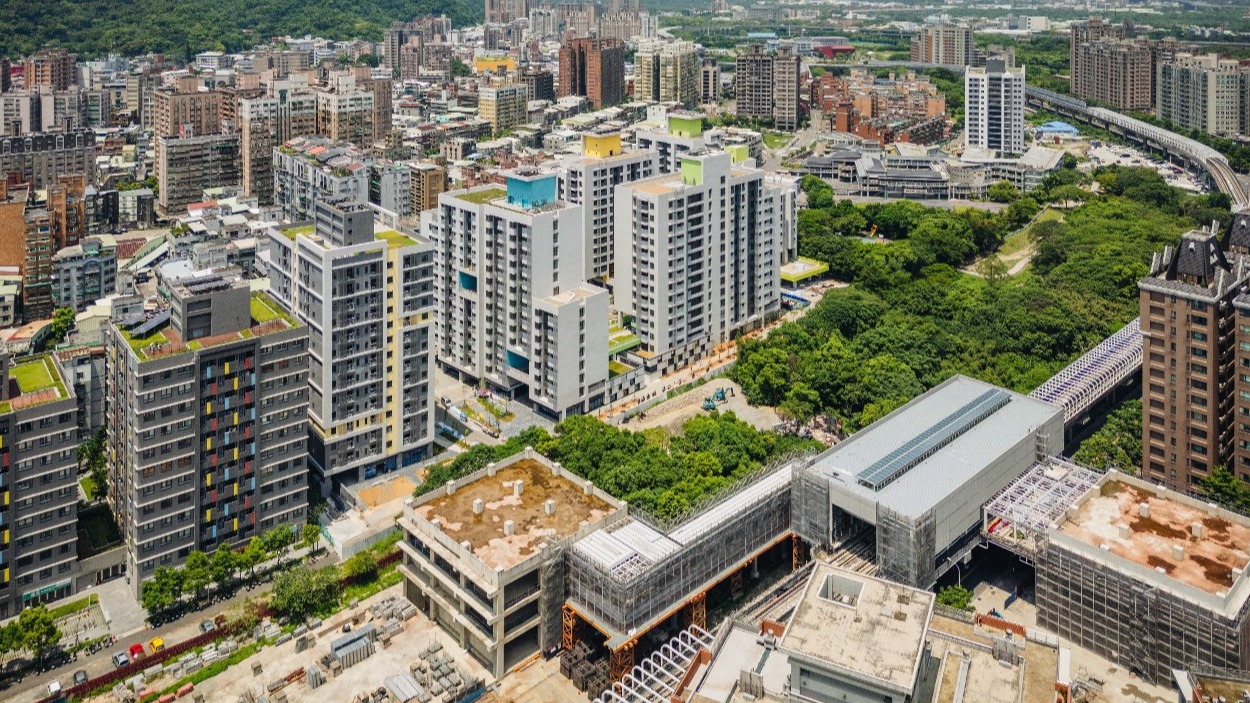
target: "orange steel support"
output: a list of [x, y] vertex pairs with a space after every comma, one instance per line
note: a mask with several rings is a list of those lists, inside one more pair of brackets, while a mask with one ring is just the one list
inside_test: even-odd
[[735, 596], [743, 590], [744, 582], [744, 574], [745, 566], [744, 569], [740, 569], [734, 572], [731, 577], [731, 591]]
[[635, 641], [632, 640], [610, 653], [609, 672], [610, 680], [614, 682], [618, 681], [634, 667], [635, 663]]
[[696, 595], [690, 602], [690, 618], [691, 624], [696, 625], [703, 629], [707, 629], [706, 608], [706, 590]]
[[562, 609], [562, 646], [564, 650], [570, 650], [574, 647], [575, 641], [575, 632], [577, 621], [577, 616], [570, 606], [565, 604]]

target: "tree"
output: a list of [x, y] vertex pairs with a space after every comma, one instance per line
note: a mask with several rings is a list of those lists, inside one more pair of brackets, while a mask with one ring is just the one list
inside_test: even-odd
[[933, 263], [961, 264], [973, 256], [976, 250], [972, 237], [971, 228], [965, 220], [953, 214], [943, 212], [924, 217], [910, 233], [909, 239], [918, 258], [920, 267]]
[[182, 569], [183, 583], [184, 590], [192, 594], [194, 598], [199, 598], [202, 590], [206, 588], [213, 581], [210, 558], [203, 551], [193, 550], [188, 555]]
[[820, 395], [805, 383], [800, 382], [793, 384], [780, 407], [788, 415], [801, 423], [805, 423], [811, 420], [819, 411], [822, 405]]
[[966, 588], [959, 585], [950, 585], [944, 587], [938, 591], [936, 598], [937, 603], [960, 610], [972, 610], [972, 600], [974, 596], [973, 592]]
[[53, 617], [42, 604], [22, 610], [16, 622], [17, 630], [20, 634], [21, 643], [23, 648], [37, 656], [41, 664], [45, 655], [61, 639], [61, 634]]
[[367, 66], [372, 68], [376, 68], [380, 66], [380, 59], [376, 54], [370, 53], [366, 53], [360, 55], [356, 60], [356, 64], [362, 66]]
[[371, 551], [363, 551], [347, 559], [342, 565], [342, 574], [343, 578], [356, 582], [372, 580], [377, 575], [378, 565], [376, 556]]
[[1130, 399], [1108, 415], [1103, 426], [1082, 442], [1073, 459], [1079, 463], [1102, 470], [1114, 467], [1123, 472], [1136, 473], [1142, 462], [1142, 404], [1140, 399]]
[[168, 567], [162, 566], [156, 568], [151, 578], [143, 582], [141, 590], [140, 602], [149, 615], [153, 615], [170, 610], [178, 604], [183, 594], [183, 580], [181, 571]]
[[472, 75], [472, 69], [466, 64], [458, 58], [453, 57], [451, 63], [451, 73], [452, 77], [466, 77]]
[[1250, 507], [1250, 491], [1240, 479], [1231, 471], [1224, 466], [1217, 466], [1209, 475], [1198, 480], [1198, 484], [1212, 500], [1232, 510], [1243, 511]]
[[241, 554], [239, 560], [239, 569], [248, 569], [249, 577], [255, 577], [255, 568], [264, 562], [267, 557], [267, 552], [264, 546], [263, 540], [259, 535], [251, 539]]
[[56, 309], [47, 335], [44, 339], [42, 346], [43, 350], [51, 349], [63, 342], [75, 326], [76, 314], [73, 308], [66, 307]]
[[275, 611], [292, 619], [298, 619], [328, 611], [336, 603], [338, 590], [338, 569], [331, 565], [314, 571], [305, 566], [299, 565], [280, 573], [275, 580], [270, 605]]
[[1010, 203], [1018, 200], [1021, 196], [1019, 189], [1009, 181], [1001, 181], [989, 187], [987, 191], [987, 196], [990, 201], [998, 203]]
[[296, 534], [292, 527], [287, 525], [280, 525], [273, 528], [261, 535], [261, 539], [266, 551], [277, 556], [279, 563], [280, 563], [288, 548], [293, 545], [296, 539]]
[[231, 584], [234, 580], [235, 574], [239, 569], [240, 555], [228, 547], [223, 545], [215, 550], [210, 560], [208, 569], [211, 580], [220, 590]]
[[306, 524], [302, 527], [301, 538], [302, 545], [308, 550], [311, 556], [320, 539], [322, 534], [320, 526], [315, 524]]
[[80, 472], [85, 470], [95, 488], [95, 496], [89, 496], [89, 499], [97, 499], [105, 493], [108, 479], [105, 452], [107, 441], [107, 433], [105, 428], [101, 427], [91, 438], [81, 444], [78, 449], [78, 458]]
[[1041, 208], [1037, 201], [1030, 197], [1024, 197], [1011, 203], [1006, 212], [1006, 217], [1011, 226], [1015, 228], [1022, 227], [1027, 224], [1039, 213]]

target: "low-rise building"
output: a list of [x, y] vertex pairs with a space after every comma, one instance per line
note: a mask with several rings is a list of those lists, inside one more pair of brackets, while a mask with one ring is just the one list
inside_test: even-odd
[[79, 244], [61, 249], [52, 258], [53, 297], [57, 307], [70, 307], [79, 312], [98, 299], [116, 292], [117, 260], [115, 248], [111, 242], [112, 238], [88, 237]]
[[537, 651], [560, 645], [565, 588], [564, 548], [576, 540], [625, 516], [620, 503], [600, 489], [528, 449], [504, 463], [494, 464], [409, 501], [399, 522], [405, 538], [400, 542], [406, 597], [450, 635], [497, 678]]

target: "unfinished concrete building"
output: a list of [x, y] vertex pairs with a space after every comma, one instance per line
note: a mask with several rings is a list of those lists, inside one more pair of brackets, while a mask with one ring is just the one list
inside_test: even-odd
[[399, 523], [406, 536], [399, 544], [405, 556], [400, 568], [405, 577], [405, 594], [422, 612], [446, 631], [497, 678], [533, 654], [561, 642], [561, 608], [564, 602], [564, 546], [624, 517], [621, 502], [528, 449], [503, 463], [489, 466], [409, 502]]
[[1041, 458], [1061, 452], [1065, 433], [1062, 408], [963, 376], [954, 376], [822, 454], [796, 475], [792, 492], [795, 534], [816, 545], [834, 545], [869, 527], [875, 528], [877, 561], [885, 578], [926, 589], [976, 545], [982, 505]]
[[1124, 666], [1157, 685], [1171, 680], [1173, 670], [1195, 666], [1250, 669], [1250, 612], [1247, 606], [1250, 584], [1244, 573], [1250, 558], [1250, 519], [1113, 470], [1068, 508], [1046, 530], [1037, 553], [1036, 592], [1039, 625], [1076, 644]]

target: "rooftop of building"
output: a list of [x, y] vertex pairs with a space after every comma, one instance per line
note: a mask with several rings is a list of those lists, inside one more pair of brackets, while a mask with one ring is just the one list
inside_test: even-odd
[[1138, 284], [1143, 290], [1181, 295], [1188, 298], [1212, 302], [1234, 291], [1250, 275], [1246, 257], [1228, 253], [1225, 244], [1218, 239], [1218, 224], [1214, 223], [1209, 227], [1192, 230], [1183, 235], [1178, 245], [1165, 247], [1164, 252], [1154, 254], [1149, 275]]
[[1166, 576], [1180, 583], [1221, 597], [1231, 590], [1250, 561], [1250, 520], [1150, 486], [1140, 481], [1130, 482], [1110, 472], [1098, 486], [1088, 493], [1056, 528], [1059, 533]]
[[[617, 510], [618, 506], [585, 489], [582, 484], [534, 459], [522, 458], [461, 486], [448, 496], [444, 493], [413, 506], [413, 510], [424, 519], [438, 522], [439, 530], [458, 543], [468, 542], [473, 554], [488, 567], [497, 571], [508, 569], [538, 554], [541, 546], [571, 537], [587, 523], [595, 523]], [[547, 501], [554, 501], [554, 511], [548, 512]], [[480, 506], [481, 512], [475, 512], [475, 506]]]
[[66, 399], [70, 397], [65, 381], [57, 365], [49, 354], [42, 354], [15, 361], [9, 369], [8, 382], [8, 401], [0, 401], [0, 414]]
[[[374, 219], [375, 240], [385, 242], [390, 250], [415, 245], [421, 242], [414, 236], [397, 230], [384, 224], [381, 220]], [[324, 244], [321, 237], [317, 235], [315, 223], [303, 223], [287, 226], [280, 226], [274, 229], [291, 241], [295, 241], [298, 236], [306, 236], [320, 243]]]
[[141, 362], [181, 353], [206, 349], [240, 340], [300, 327], [300, 323], [285, 310], [264, 291], [251, 294], [250, 304], [251, 326], [238, 332], [196, 339], [189, 342], [183, 341], [170, 325], [171, 316], [169, 308], [163, 308], [142, 316], [115, 322], [118, 332]]
[[832, 669], [846, 671], [911, 692], [924, 652], [925, 639], [932, 613], [934, 595], [929, 592], [843, 570], [820, 562], [814, 569], [801, 600], [778, 645], [781, 651], [820, 662]]
[[935, 387], [815, 458], [811, 467], [840, 490], [856, 494], [907, 516], [922, 515], [960, 489], [987, 465], [1056, 419], [1063, 420], [1061, 408], [966, 376], [957, 375]]
[[1185, 701], [1197, 700], [1203, 703], [1236, 702], [1250, 700], [1250, 671], [1231, 669], [1218, 669], [1202, 667], [1202, 671], [1175, 671], [1176, 682]]

